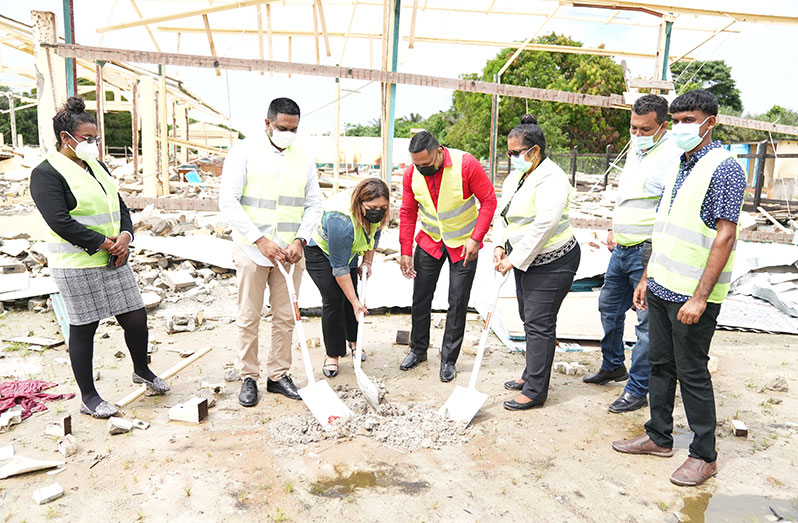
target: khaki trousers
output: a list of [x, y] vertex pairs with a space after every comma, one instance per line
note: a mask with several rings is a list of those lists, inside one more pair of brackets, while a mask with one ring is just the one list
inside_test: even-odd
[[[242, 379], [247, 377], [257, 380], [260, 374], [258, 356], [258, 334], [265, 290], [268, 284], [272, 317], [271, 346], [267, 362], [267, 375], [273, 381], [279, 380], [289, 372], [292, 361], [291, 353], [294, 322], [293, 309], [284, 278], [278, 268], [261, 266], [252, 261], [240, 247], [235, 246], [233, 257], [238, 280], [238, 327], [239, 369]], [[297, 294], [305, 265], [304, 257], [297, 265], [293, 275], [294, 284]]]

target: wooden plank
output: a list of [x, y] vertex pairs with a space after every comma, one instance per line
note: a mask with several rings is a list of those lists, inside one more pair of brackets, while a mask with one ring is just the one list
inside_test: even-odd
[[627, 87], [637, 89], [643, 88], [660, 89], [673, 90], [674, 86], [673, 82], [669, 81], [649, 79], [627, 79]]
[[320, 64], [320, 51], [319, 40], [318, 21], [317, 4], [315, 0], [312, 6], [313, 12], [313, 18], [314, 36], [315, 48], [316, 64]]
[[[271, 5], [267, 3], [266, 7], [267, 23], [267, 31], [269, 47], [269, 60], [273, 60], [273, 35], [272, 26], [271, 9]], [[273, 77], [274, 73], [270, 71], [270, 77]]]
[[[161, 50], [154, 36], [154, 35], [149, 27], [149, 25], [145, 25], [145, 28], [149, 36], [157, 51], [160, 52]], [[139, 19], [143, 19], [143, 16], [136, 3], [135, 0], [130, 0], [131, 3]]]
[[[262, 10], [262, 6], [258, 5], [257, 8], [258, 39], [259, 55], [259, 59], [264, 60], [265, 59], [264, 48], [263, 27]], [[264, 71], [260, 71], [260, 75], [264, 75]]]
[[[58, 56], [155, 64], [159, 63], [189, 67], [221, 67], [234, 70], [255, 71], [264, 70], [268, 71], [360, 80], [422, 86], [431, 86], [447, 89], [532, 99], [598, 107], [629, 109], [629, 105], [624, 103], [622, 95], [602, 96], [471, 80], [440, 77], [408, 73], [401, 73], [373, 69], [318, 65], [267, 60], [248, 59], [164, 53], [84, 46], [71, 44], [42, 44], [42, 47], [55, 48]], [[798, 136], [798, 127], [718, 114], [718, 123], [729, 125]], [[291, 37], [289, 37], [289, 61], [291, 56]]]
[[756, 209], [765, 216], [765, 218], [778, 228], [780, 230], [785, 233], [790, 233], [791, 231], [785, 227], [779, 222], [766, 210], [760, 206]]
[[142, 209], [149, 205], [153, 205], [155, 208], [163, 210], [180, 210], [203, 211], [219, 211], [218, 199], [200, 199], [178, 198], [172, 198], [133, 196], [125, 196], [124, 200], [127, 206], [132, 209]]
[[321, 0], [315, 0], [317, 7], [318, 14], [321, 25], [321, 28], [326, 50], [326, 56], [329, 57], [331, 56], [331, 52], [327, 28]]
[[734, 12], [726, 10], [714, 10], [683, 6], [665, 5], [634, 0], [581, 0], [577, 2], [568, 2], [575, 7], [592, 7], [616, 9], [632, 8], [636, 10], [649, 9], [662, 14], [667, 13], [728, 18], [732, 18], [739, 22], [756, 22], [776, 24], [798, 25], [798, 18], [781, 15], [746, 12]]
[[248, 0], [246, 1], [238, 1], [226, 4], [187, 11], [143, 19], [131, 22], [98, 28], [96, 33], [101, 33], [123, 29], [142, 26], [173, 20], [220, 12], [227, 10], [236, 9], [275, 2], [279, 0]]
[[[211, 55], [216, 59], [216, 51], [212, 33], [209, 22], [207, 14], [203, 14], [202, 17], [205, 29], [205, 32], [209, 43]], [[215, 68], [217, 76], [221, 76], [221, 70], [217, 65]]]
[[5, 342], [39, 346], [47, 348], [55, 347], [64, 343], [64, 340], [60, 340], [53, 338], [30, 336], [15, 336], [17, 337], [4, 338]]
[[[415, 33], [417, 13], [418, 4], [418, 0], [413, 0], [411, 20], [410, 30], [409, 34], [408, 43], [408, 48], [413, 50], [414, 46]], [[492, 10], [494, 0], [492, 1], [491, 6], [488, 10], [489, 13], [491, 8]]]

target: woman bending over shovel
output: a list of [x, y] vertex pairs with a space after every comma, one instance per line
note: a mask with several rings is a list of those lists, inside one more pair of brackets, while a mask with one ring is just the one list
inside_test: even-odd
[[[307, 271], [322, 295], [322, 328], [326, 354], [322, 369], [325, 376], [329, 378], [338, 375], [338, 359], [345, 355], [348, 341], [354, 357], [356, 347], [357, 327], [357, 317], [360, 312], [367, 314], [367, 309], [359, 299], [356, 290], [357, 277], [365, 278], [370, 276], [373, 258], [380, 233], [388, 218], [389, 200], [389, 191], [386, 183], [376, 177], [361, 181], [352, 191], [343, 191], [325, 202], [321, 220], [304, 250]], [[361, 255], [362, 262], [357, 264]]]

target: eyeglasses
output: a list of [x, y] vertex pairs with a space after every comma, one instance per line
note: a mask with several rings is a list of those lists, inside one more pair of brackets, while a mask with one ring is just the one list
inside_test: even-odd
[[76, 135], [77, 138], [81, 138], [89, 144], [100, 144], [102, 140], [102, 137], [98, 136], [86, 136]]
[[103, 138], [99, 136], [92, 136], [72, 135], [69, 131], [65, 131], [73, 140], [78, 141], [77, 139], [80, 138], [89, 144], [100, 144]]
[[520, 155], [524, 154], [524, 155], [534, 147], [534, 145], [524, 150], [508, 150], [507, 154], [510, 158], [514, 157], [518, 157]]

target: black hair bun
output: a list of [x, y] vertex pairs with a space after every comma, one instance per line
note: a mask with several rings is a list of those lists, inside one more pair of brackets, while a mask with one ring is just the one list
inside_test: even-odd
[[73, 96], [67, 99], [65, 106], [66, 111], [74, 113], [81, 113], [85, 111], [85, 103], [83, 99], [77, 96]]
[[520, 122], [522, 124], [532, 124], [537, 125], [538, 123], [537, 119], [532, 115], [528, 114], [522, 116]]

